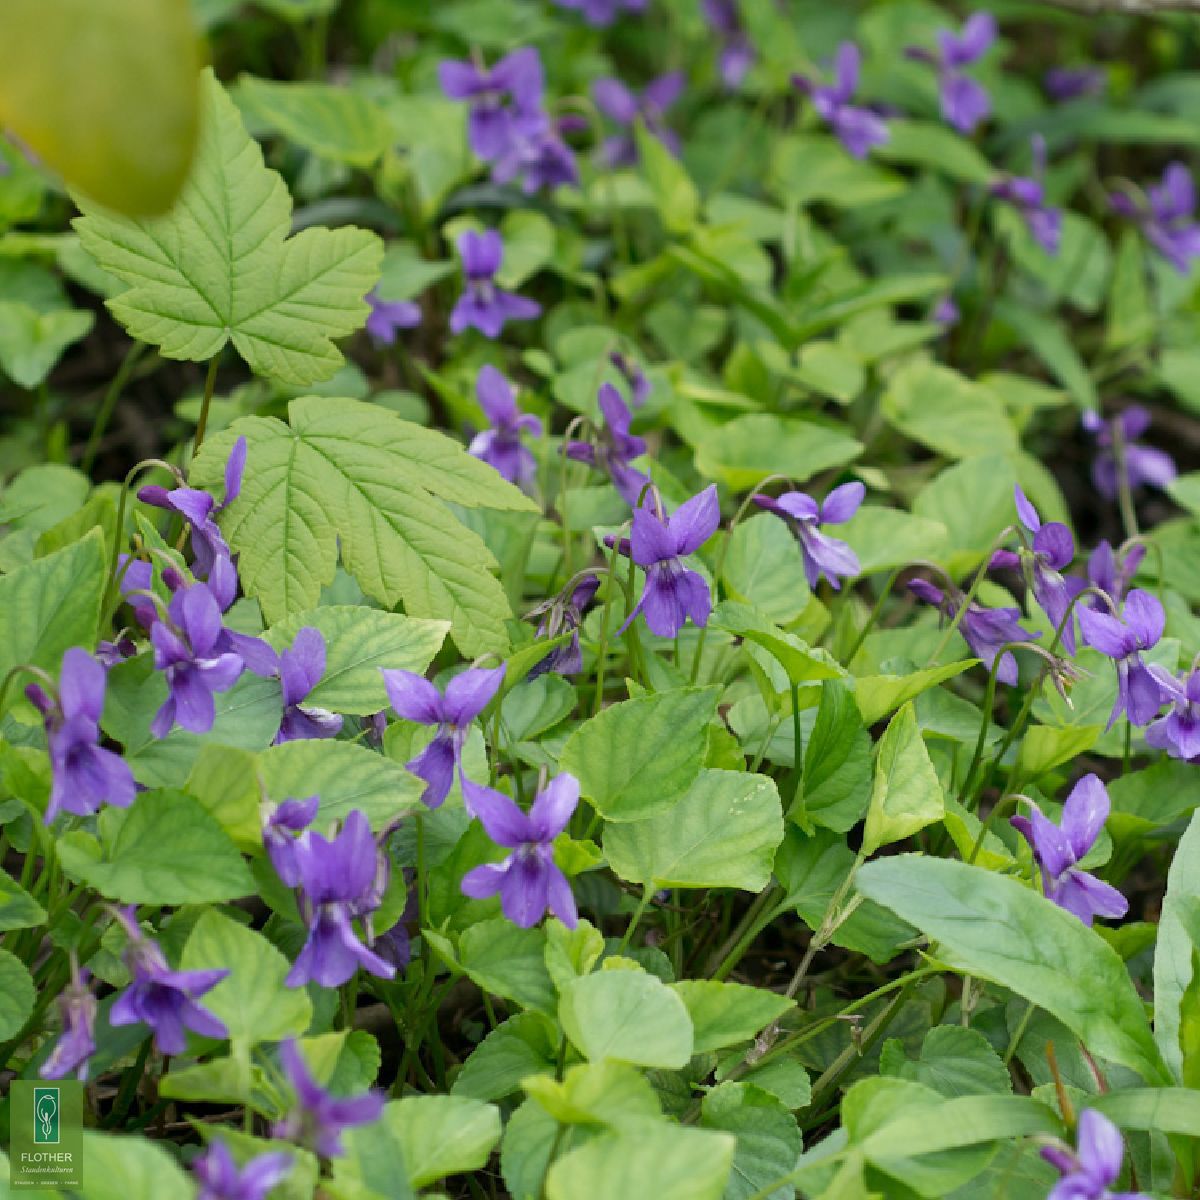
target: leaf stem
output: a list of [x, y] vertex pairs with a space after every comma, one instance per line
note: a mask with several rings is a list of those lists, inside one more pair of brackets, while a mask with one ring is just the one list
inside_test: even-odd
[[193, 461], [201, 448], [207, 429], [210, 408], [215, 390], [219, 361], [219, 355], [214, 355], [209, 363], [205, 381], [205, 388], [193, 443], [192, 457]]

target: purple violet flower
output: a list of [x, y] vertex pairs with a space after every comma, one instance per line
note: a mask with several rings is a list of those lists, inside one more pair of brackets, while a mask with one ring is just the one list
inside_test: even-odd
[[198, 1003], [199, 999], [230, 974], [229, 970], [221, 968], [193, 971], [172, 971], [158, 944], [143, 933], [134, 916], [134, 906], [113, 912], [129, 937], [123, 959], [133, 976], [132, 982], [112, 1006], [108, 1021], [114, 1026], [145, 1024], [153, 1030], [155, 1048], [164, 1056], [177, 1055], [186, 1049], [186, 1029], [205, 1037], [221, 1039], [229, 1036], [223, 1022]]
[[535, 319], [541, 312], [541, 306], [536, 302], [498, 288], [494, 278], [503, 261], [503, 240], [498, 232], [491, 230], [482, 233], [467, 231], [459, 238], [458, 247], [463, 263], [465, 286], [451, 314], [450, 326], [452, 333], [459, 334], [473, 326], [488, 338], [497, 338], [508, 321]]
[[1049, 1194], [1046, 1200], [1151, 1200], [1144, 1193], [1114, 1192], [1109, 1190], [1119, 1177], [1124, 1156], [1124, 1143], [1118, 1128], [1105, 1116], [1093, 1109], [1086, 1109], [1080, 1114], [1077, 1129], [1077, 1149], [1073, 1151], [1065, 1145], [1046, 1146], [1041, 1151], [1042, 1157], [1059, 1171], [1062, 1177]]
[[821, 504], [805, 493], [797, 491], [784, 493], [777, 498], [761, 495], [753, 496], [754, 503], [784, 520], [799, 544], [806, 578], [810, 588], [815, 589], [820, 578], [826, 578], [835, 590], [839, 589], [841, 578], [853, 578], [860, 573], [861, 567], [856, 554], [846, 543], [821, 532], [822, 525], [841, 524], [850, 520], [857, 511], [865, 495], [865, 486], [856, 480], [834, 489]]
[[296, 634], [291, 647], [278, 655], [284, 712], [280, 728], [273, 742], [277, 744], [295, 740], [328, 738], [336, 736], [342, 728], [343, 718], [327, 710], [313, 706], [307, 706], [302, 703], [319, 683], [325, 670], [326, 647], [323, 635], [314, 627], [302, 627]]
[[445, 95], [450, 99], [469, 101], [468, 140], [473, 152], [484, 161], [492, 161], [504, 153], [509, 145], [513, 115], [505, 103], [511, 97], [519, 115], [537, 112], [540, 106], [543, 88], [543, 72], [539, 54], [535, 48], [527, 47], [512, 52], [500, 60], [489, 70], [469, 61], [445, 60], [438, 67], [439, 82]]
[[1165, 751], [1172, 757], [1190, 761], [1200, 756], [1200, 669], [1194, 667], [1181, 680], [1161, 666], [1150, 664], [1147, 669], [1159, 685], [1161, 699], [1172, 706], [1167, 713], [1150, 724], [1146, 731], [1145, 738], [1148, 745]]
[[371, 309], [365, 325], [366, 331], [377, 345], [394, 345], [399, 330], [414, 328], [420, 325], [422, 318], [420, 306], [411, 301], [385, 301], [378, 293], [378, 289], [374, 289], [365, 297]]
[[100, 746], [99, 722], [103, 713], [106, 685], [106, 668], [82, 648], [72, 647], [64, 653], [60, 672], [58, 701], [52, 701], [38, 684], [29, 684], [24, 693], [42, 714], [52, 769], [52, 784], [44, 822], [49, 825], [62, 810], [81, 816], [93, 815], [105, 803], [124, 808], [133, 802], [137, 789], [131, 770], [120, 755]]
[[[1014, 607], [987, 609], [972, 600], [957, 627], [974, 655], [990, 670], [1004, 646], [1010, 643], [1034, 640], [1039, 635], [1026, 630], [1019, 623], [1020, 611]], [[966, 596], [955, 587], [950, 595], [924, 580], [914, 579], [908, 582], [908, 589], [921, 599], [936, 606], [946, 619], [954, 619]], [[1010, 686], [1017, 684], [1018, 672], [1015, 657], [1009, 649], [1002, 656], [996, 674], [998, 680]]]
[[510, 119], [507, 143], [492, 165], [491, 178], [496, 184], [506, 184], [520, 178], [523, 193], [531, 195], [543, 189], [578, 185], [579, 174], [573, 153], [560, 136], [567, 127], [563, 122], [556, 122], [541, 111], [522, 115], [515, 115]]
[[645, 582], [642, 595], [622, 627], [622, 633], [641, 612], [651, 632], [658, 636], [671, 638], [677, 635], [690, 617], [696, 626], [706, 626], [713, 602], [708, 583], [698, 572], [684, 567], [682, 559], [696, 552], [715, 532], [721, 520], [716, 485], [711, 485], [679, 506], [667, 520], [648, 507], [639, 507], [633, 514], [630, 548], [631, 560], [645, 570]]
[[273, 1136], [312, 1148], [323, 1158], [339, 1157], [344, 1151], [340, 1135], [345, 1129], [374, 1122], [381, 1116], [384, 1104], [383, 1094], [373, 1090], [347, 1097], [335, 1097], [314, 1080], [296, 1040], [290, 1039], [280, 1045], [280, 1061], [296, 1095], [296, 1104], [287, 1117], [274, 1126]]
[[550, 781], [535, 799], [528, 813], [522, 811], [510, 797], [492, 789], [471, 783], [471, 806], [493, 842], [512, 851], [501, 863], [483, 865], [466, 872], [461, 885], [464, 895], [481, 900], [499, 893], [504, 914], [511, 922], [526, 929], [535, 926], [548, 909], [571, 929], [577, 925], [576, 905], [567, 880], [553, 858], [553, 841], [565, 828], [579, 801], [580, 785], [574, 776], [563, 772]]
[[292, 1155], [282, 1152], [271, 1152], [258, 1155], [239, 1168], [225, 1143], [218, 1140], [211, 1143], [205, 1152], [192, 1161], [192, 1170], [200, 1184], [197, 1200], [266, 1200], [267, 1195], [288, 1175], [294, 1160]]
[[952, 295], [947, 295], [940, 298], [933, 307], [929, 315], [929, 319], [947, 329], [951, 328], [959, 322], [961, 315], [959, 308]]
[[387, 880], [388, 861], [377, 845], [365, 815], [359, 809], [350, 812], [337, 835], [331, 840], [309, 829], [293, 842], [291, 863], [299, 877], [300, 911], [308, 927], [308, 938], [284, 982], [291, 988], [314, 982], [325, 987], [338, 987], [350, 979], [361, 965], [372, 975], [391, 980], [396, 969], [368, 948], [353, 929], [352, 919], [368, 917], [381, 903]]
[[685, 81], [682, 73], [672, 72], [654, 79], [638, 94], [618, 79], [609, 77], [598, 80], [592, 85], [592, 96], [599, 110], [627, 131], [606, 139], [601, 149], [601, 161], [608, 167], [632, 166], [637, 162], [637, 150], [633, 130], [637, 121], [641, 121], [647, 130], [677, 156], [680, 150], [679, 137], [665, 125], [666, 110], [676, 102], [683, 90]]
[[856, 44], [844, 41], [837, 51], [834, 67], [834, 82], [831, 86], [818, 84], [804, 76], [794, 75], [791, 80], [797, 88], [809, 96], [817, 113], [831, 128], [848, 152], [856, 158], [865, 158], [874, 146], [886, 143], [891, 135], [883, 119], [869, 108], [849, 104], [858, 86], [862, 54]]
[[630, 403], [633, 409], [641, 408], [651, 396], [652, 387], [648, 378], [639, 365], [621, 352], [613, 350], [609, 355], [609, 359], [614, 368], [619, 372], [630, 392]]
[[588, 24], [597, 28], [603, 28], [612, 25], [622, 12], [640, 13], [645, 11], [647, 0], [554, 0], [559, 7], [568, 10], [580, 12]]
[[702, 12], [708, 25], [719, 41], [720, 47], [718, 66], [723, 83], [728, 90], [733, 91], [739, 87], [756, 60], [755, 51], [742, 25], [741, 16], [737, 0], [702, 0]]
[[214, 518], [239, 496], [247, 454], [247, 440], [240, 436], [233, 446], [225, 470], [225, 491], [223, 501], [218, 505], [214, 496], [205, 491], [183, 486], [169, 489], [156, 485], [143, 486], [137, 493], [140, 500], [156, 507], [172, 510], [183, 516], [191, 531], [191, 544], [194, 560], [193, 571], [197, 578], [206, 579], [218, 559], [232, 560], [232, 554]]
[[645, 454], [646, 442], [641, 436], [631, 434], [632, 415], [616, 387], [609, 383], [603, 383], [598, 391], [598, 403], [605, 423], [598, 433], [597, 444], [576, 440], [569, 440], [563, 444], [563, 453], [572, 460], [582, 462], [607, 473], [619, 494], [632, 507], [638, 506], [644, 488], [651, 482], [648, 476], [630, 465], [631, 460]]
[[939, 73], [941, 111], [944, 120], [960, 132], [969, 135], [991, 112], [990, 96], [980, 84], [963, 73], [963, 69], [979, 60], [992, 47], [997, 35], [995, 19], [990, 13], [980, 12], [969, 17], [958, 34], [948, 29], [938, 30], [939, 51], [935, 52], [912, 46], [906, 52], [910, 58], [933, 65]]
[[546, 673], [553, 672], [566, 676], [577, 674], [582, 670], [583, 663], [579, 632], [584, 613], [593, 600], [600, 585], [600, 578], [594, 574], [587, 574], [565, 593], [542, 604], [530, 612], [529, 616], [543, 616], [536, 633], [537, 638], [554, 638], [567, 631], [572, 635], [565, 645], [557, 647], [530, 670], [527, 681]]
[[1084, 607], [1077, 612], [1085, 642], [1115, 662], [1118, 680], [1118, 695], [1106, 727], [1110, 729], [1123, 711], [1136, 726], [1145, 726], [1156, 716], [1162, 703], [1158, 682], [1141, 658], [1141, 652], [1152, 648], [1161, 638], [1165, 623], [1165, 615], [1161, 604], [1153, 595], [1140, 589], [1129, 591], [1123, 607], [1123, 618]]
[[1196, 197], [1192, 175], [1183, 163], [1173, 162], [1165, 169], [1161, 183], [1147, 187], [1143, 202], [1124, 192], [1110, 193], [1110, 203], [1117, 213], [1138, 225], [1144, 236], [1177, 271], [1186, 275], [1193, 259], [1200, 256], [1200, 226], [1193, 221], [1196, 205]]
[[1119, 475], [1114, 443], [1114, 427], [1119, 422], [1129, 487], [1132, 492], [1146, 485], [1163, 490], [1177, 475], [1175, 463], [1169, 454], [1156, 448], [1139, 444], [1137, 440], [1148, 428], [1151, 422], [1150, 414], [1142, 405], [1127, 406], [1116, 418], [1106, 421], [1094, 412], [1085, 412], [1082, 423], [1085, 429], [1094, 435], [1099, 449], [1092, 470], [1092, 478], [1097, 490], [1110, 501], [1119, 495]]
[[[1015, 485], [1015, 500], [1018, 516], [1022, 524], [1032, 536], [1032, 550], [1028, 552], [1034, 596], [1056, 630], [1063, 621], [1076, 591], [1060, 572], [1074, 560], [1075, 550], [1073, 538], [1068, 527], [1060, 522], [1042, 522], [1034, 505], [1028, 500], [1020, 486]], [[1021, 564], [1021, 556], [1008, 551], [997, 551], [992, 560], [993, 566], [1015, 566]], [[1074, 619], [1064, 625], [1061, 640], [1068, 654], [1074, 654], [1076, 645]]]
[[462, 782], [461, 755], [471, 724], [493, 699], [504, 678], [506, 666], [492, 669], [474, 668], [463, 671], [448, 682], [444, 694], [422, 676], [405, 670], [381, 669], [386, 689], [393, 709], [400, 717], [420, 724], [436, 726], [435, 737], [420, 754], [405, 764], [408, 770], [427, 782], [421, 799], [430, 809], [440, 806], [450, 790], [456, 769]]
[[303, 799], [288, 799], [272, 809], [263, 824], [262, 835], [263, 844], [274, 869], [283, 883], [290, 888], [297, 887], [302, 879], [296, 850], [298, 842], [296, 835], [307, 829], [315, 819], [319, 808], [319, 797], [314, 795]]
[[516, 403], [516, 394], [512, 385], [497, 368], [489, 364], [480, 368], [476, 381], [476, 397], [492, 427], [477, 434], [468, 448], [470, 454], [492, 466], [497, 472], [511, 483], [525, 485], [531, 483], [536, 473], [536, 461], [532, 453], [521, 441], [522, 433], [540, 438], [543, 431], [542, 423], [537, 416], [520, 412]]
[[1053, 100], [1060, 103], [1087, 96], [1097, 95], [1105, 90], [1107, 83], [1107, 77], [1103, 68], [1092, 66], [1077, 66], [1073, 67], [1053, 67], [1046, 72], [1043, 81], [1047, 95]]
[[94, 1031], [98, 1003], [89, 986], [90, 972], [85, 968], [79, 969], [72, 958], [71, 969], [71, 981], [58, 998], [62, 1022], [62, 1034], [38, 1073], [44, 1079], [59, 1079], [73, 1073], [78, 1080], [86, 1079], [89, 1059], [96, 1050]]
[[992, 195], [1009, 203], [1021, 214], [1032, 237], [1051, 256], [1058, 254], [1062, 231], [1062, 210], [1046, 203], [1042, 179], [1045, 172], [1045, 143], [1040, 134], [1032, 138], [1033, 158], [1033, 177], [1006, 176], [991, 184]]
[[177, 722], [181, 728], [197, 733], [209, 732], [215, 719], [214, 694], [231, 689], [240, 677], [246, 665], [242, 655], [222, 646], [224, 630], [219, 605], [209, 589], [204, 583], [196, 583], [174, 592], [168, 609], [169, 621], [156, 620], [150, 631], [156, 669], [165, 672], [169, 695], [152, 720], [151, 733], [158, 738], [164, 737]]
[[[1146, 554], [1146, 547], [1139, 543], [1127, 548], [1118, 561], [1108, 540], [1101, 540], [1088, 559], [1086, 584], [1097, 588], [1110, 598], [1116, 608], [1122, 604], [1140, 565]], [[1083, 602], [1099, 612], [1110, 612], [1109, 608], [1100, 597], [1092, 596]], [[1086, 585], [1081, 581], [1076, 581], [1080, 590]]]
[[1031, 800], [1030, 816], [1013, 816], [1009, 821], [1028, 842], [1041, 872], [1046, 897], [1090, 926], [1095, 916], [1117, 919], [1124, 916], [1129, 905], [1120, 891], [1075, 866], [1092, 848], [1110, 812], [1110, 800], [1104, 785], [1095, 774], [1087, 774], [1076, 783], [1063, 805], [1060, 825], [1053, 824]]

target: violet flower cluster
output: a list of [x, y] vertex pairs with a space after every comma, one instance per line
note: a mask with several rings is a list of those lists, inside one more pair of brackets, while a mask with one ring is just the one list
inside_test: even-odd
[[990, 97], [982, 85], [964, 73], [965, 68], [974, 64], [988, 52], [996, 39], [997, 29], [994, 17], [990, 13], [982, 12], [969, 17], [958, 34], [948, 29], [938, 30], [938, 48], [936, 52], [919, 47], [910, 47], [907, 51], [908, 57], [934, 65], [938, 73], [941, 111], [946, 122], [962, 133], [969, 134], [991, 113]]

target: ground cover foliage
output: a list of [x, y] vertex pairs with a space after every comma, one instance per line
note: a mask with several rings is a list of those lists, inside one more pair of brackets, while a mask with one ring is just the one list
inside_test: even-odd
[[85, 1200], [405, 1200], [418, 1196], [650, 1200], [1192, 1196], [1200, 1180], [1200, 620], [1200, 311], [1195, 191], [1200, 17], [1186, 12], [1078, 13], [1044, 4], [825, 3], [818, 0], [197, 0], [107, 8], [14, 0], [0, 26], [0, 700], [0, 1092], [15, 1080], [84, 1080]]

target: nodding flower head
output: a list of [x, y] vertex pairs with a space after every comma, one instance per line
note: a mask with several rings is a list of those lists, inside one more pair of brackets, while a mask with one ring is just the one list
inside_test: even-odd
[[1061, 241], [1062, 227], [1062, 210], [1046, 202], [1043, 180], [1045, 172], [1045, 143], [1041, 135], [1035, 135], [1032, 141], [1033, 173], [1031, 177], [1005, 176], [991, 185], [992, 194], [1012, 205], [1023, 218], [1031, 235], [1048, 255], [1057, 255]]
[[815, 588], [821, 578], [826, 578], [834, 589], [839, 589], [842, 578], [855, 578], [862, 570], [857, 555], [846, 543], [823, 532], [821, 526], [846, 523], [857, 512], [865, 494], [865, 485], [856, 481], [835, 488], [821, 504], [805, 493], [796, 491], [784, 493], [778, 499], [758, 494], [752, 498], [758, 506], [782, 518], [794, 535], [800, 547], [806, 578], [811, 588]]
[[541, 306], [532, 300], [502, 290], [496, 285], [495, 276], [502, 266], [504, 248], [501, 235], [493, 229], [482, 233], [467, 230], [457, 242], [465, 278], [465, 286], [451, 314], [449, 327], [456, 335], [472, 327], [488, 338], [497, 338], [508, 321], [535, 319], [541, 313]]
[[934, 52], [920, 47], [911, 47], [906, 51], [910, 58], [929, 63], [937, 69], [939, 75], [941, 112], [944, 120], [961, 133], [970, 134], [991, 112], [990, 98], [984, 87], [964, 73], [964, 68], [978, 61], [992, 47], [997, 35], [995, 19], [990, 13], [980, 12], [969, 17], [958, 34], [949, 29], [938, 30], [938, 50]]
[[858, 87], [862, 53], [854, 43], [844, 42], [839, 46], [834, 63], [834, 82], [828, 85], [817, 83], [805, 76], [792, 76], [793, 85], [809, 97], [817, 114], [831, 129], [848, 152], [856, 158], [865, 158], [873, 147], [887, 142], [890, 136], [888, 128], [883, 119], [871, 109], [850, 103]]
[[1168, 165], [1159, 184], [1149, 186], [1141, 198], [1124, 191], [1112, 193], [1109, 198], [1114, 211], [1138, 225], [1146, 239], [1180, 273], [1186, 274], [1195, 258], [1200, 257], [1200, 227], [1193, 219], [1196, 207], [1195, 187], [1191, 173], [1183, 163], [1175, 162]]
[[1092, 465], [1092, 479], [1098, 491], [1110, 501], [1119, 496], [1122, 479], [1116, 444], [1119, 434], [1126, 482], [1132, 493], [1146, 486], [1164, 490], [1175, 478], [1177, 470], [1174, 460], [1166, 451], [1142, 444], [1138, 440], [1148, 429], [1151, 423], [1150, 411], [1140, 405], [1134, 404], [1126, 407], [1115, 417], [1108, 420], [1093, 412], [1085, 413], [1082, 422], [1084, 429], [1095, 437], [1097, 453]]
[[599, 389], [598, 404], [604, 420], [595, 443], [573, 440], [565, 441], [562, 452], [573, 460], [583, 462], [607, 473], [622, 498], [633, 508], [639, 504], [645, 488], [650, 482], [649, 476], [630, 465], [632, 460], [641, 456], [646, 450], [646, 442], [641, 436], [631, 434], [632, 414], [615, 386], [605, 382]]
[[510, 483], [529, 485], [536, 473], [536, 460], [522, 439], [524, 434], [539, 438], [542, 433], [542, 422], [534, 415], [520, 412], [516, 403], [516, 394], [512, 385], [498, 369], [488, 364], [479, 369], [476, 384], [477, 399], [492, 427], [477, 434], [470, 444], [469, 453], [490, 465]]

